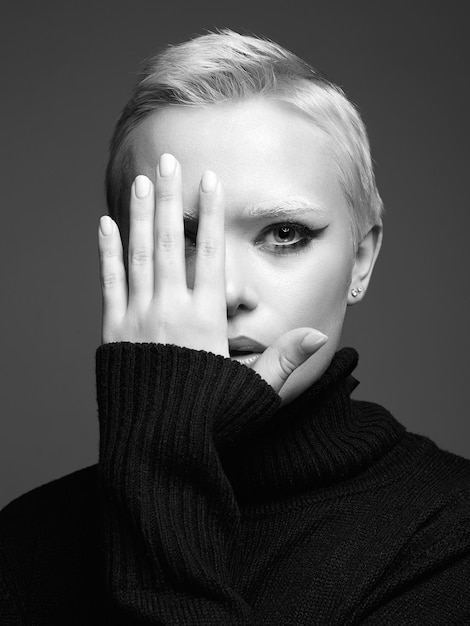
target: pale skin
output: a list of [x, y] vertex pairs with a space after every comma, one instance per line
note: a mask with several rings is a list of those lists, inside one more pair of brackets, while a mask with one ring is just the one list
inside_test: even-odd
[[[135, 133], [138, 174], [131, 188], [128, 271], [126, 282], [121, 239], [117, 225], [107, 216], [101, 218], [99, 236], [103, 306], [103, 343], [122, 341], [171, 344], [230, 357], [229, 339], [238, 334], [248, 334], [268, 347], [251, 366], [280, 396], [284, 403], [289, 402], [316, 380], [327, 367], [338, 344], [346, 306], [363, 298], [380, 246], [381, 228], [372, 228], [355, 251], [351, 242], [349, 217], [340, 188], [325, 155], [324, 142], [312, 124], [293, 111], [262, 101], [218, 108], [212, 105], [189, 111], [184, 107], [168, 108], [143, 122]], [[279, 239], [279, 226], [288, 220], [270, 219], [278, 230], [254, 236], [262, 228], [260, 218], [247, 220], [243, 207], [252, 202], [264, 207], [275, 199], [294, 195], [297, 200], [321, 207], [311, 227], [322, 234], [307, 244], [301, 253], [290, 253], [302, 240], [293, 219], [284, 228], [286, 242]], [[197, 238], [192, 248], [185, 237], [185, 210], [197, 207]], [[272, 296], [279, 288], [278, 277], [285, 282], [287, 304]], [[350, 291], [354, 286], [363, 288], [357, 300], [351, 297]]]

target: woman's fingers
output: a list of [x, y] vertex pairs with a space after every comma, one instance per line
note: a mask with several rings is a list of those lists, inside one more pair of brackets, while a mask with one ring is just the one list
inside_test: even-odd
[[172, 291], [176, 288], [186, 289], [185, 256], [185, 248], [183, 214], [182, 183], [181, 167], [173, 155], [163, 154], [160, 158], [156, 173], [155, 197], [155, 230], [154, 234], [155, 246], [155, 293], [160, 294], [166, 291]]
[[108, 215], [100, 218], [99, 235], [100, 272], [103, 301], [103, 342], [106, 343], [113, 340], [111, 330], [117, 326], [126, 313], [127, 303], [127, 287], [125, 271], [123, 260], [123, 250], [119, 230], [115, 222]]
[[298, 328], [287, 332], [279, 338], [269, 347], [265, 351], [259, 358], [253, 366], [255, 371], [282, 396], [281, 389], [291, 374], [321, 347], [326, 343], [328, 337], [319, 331], [311, 328]]
[[223, 202], [221, 184], [213, 172], [206, 172], [202, 178], [199, 195], [199, 225], [195, 253], [191, 249], [191, 260], [187, 262], [196, 273], [192, 291], [187, 288], [181, 167], [172, 155], [162, 154], [157, 168], [155, 185], [144, 175], [137, 176], [132, 186], [130, 208], [129, 251], [129, 296], [122, 256], [122, 247], [117, 226], [108, 216], [102, 218], [99, 239], [103, 293], [103, 341], [139, 341], [174, 344], [208, 351], [228, 356], [227, 321], [225, 290], [225, 248]]
[[224, 203], [221, 183], [215, 173], [211, 171], [205, 171], [200, 182], [199, 207], [199, 218], [196, 249], [194, 292], [197, 297], [205, 298], [216, 293], [223, 295], [225, 309], [225, 244], [224, 221]]
[[154, 284], [154, 236], [153, 238], [155, 205], [153, 184], [145, 175], [138, 175], [132, 185], [130, 201], [128, 265], [129, 279], [129, 300], [141, 304], [148, 303], [153, 296]]

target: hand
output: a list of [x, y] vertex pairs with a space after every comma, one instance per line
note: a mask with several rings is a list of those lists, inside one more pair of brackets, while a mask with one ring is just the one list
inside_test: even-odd
[[328, 337], [319, 331], [314, 329], [305, 327], [291, 330], [279, 337], [272, 345], [268, 347], [253, 365], [253, 369], [259, 373], [280, 395], [283, 404], [292, 400], [314, 382], [313, 378], [308, 383], [308, 378], [301, 383], [298, 379], [289, 390], [284, 385], [297, 368], [316, 352], [328, 341]]
[[[203, 350], [229, 357], [225, 287], [225, 250], [223, 193], [221, 183], [213, 172], [207, 171], [202, 177], [199, 192], [199, 219], [196, 245], [194, 285], [192, 289], [187, 286], [184, 235], [181, 167], [172, 155], [163, 154], [157, 167], [155, 187], [146, 176], [138, 176], [132, 185], [130, 207], [128, 286], [126, 281], [122, 245], [117, 224], [107, 216], [100, 218], [99, 245], [103, 302], [102, 343], [126, 341], [171, 344], [198, 350]], [[278, 393], [293, 371], [322, 346], [327, 340], [326, 336], [312, 328], [298, 328], [285, 333], [266, 350], [252, 368]]]
[[157, 167], [155, 187], [147, 177], [138, 175], [131, 188], [128, 269], [129, 287], [127, 288], [123, 258], [122, 245], [117, 226], [107, 215], [100, 220], [99, 244], [103, 301], [103, 316], [102, 337], [104, 343], [124, 341], [173, 344], [199, 350], [204, 350], [229, 357], [225, 290], [225, 268], [224, 205], [221, 183], [213, 172], [205, 172], [201, 180], [199, 195], [199, 218], [195, 257], [194, 289], [189, 289], [186, 282], [185, 241], [183, 222], [182, 180], [180, 165], [172, 155], [163, 154]]

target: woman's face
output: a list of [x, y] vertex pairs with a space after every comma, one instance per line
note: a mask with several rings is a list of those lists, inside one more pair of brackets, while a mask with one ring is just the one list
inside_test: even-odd
[[[144, 120], [132, 133], [137, 174], [145, 174], [154, 181], [157, 162], [162, 153], [172, 153], [182, 166], [185, 211], [197, 216], [197, 202], [200, 179], [206, 169], [214, 170], [222, 182], [225, 198], [226, 266], [226, 292], [229, 339], [244, 336], [267, 346], [287, 331], [299, 327], [314, 327], [329, 336], [329, 342], [292, 374], [284, 389], [287, 402], [306, 388], [323, 373], [338, 347], [355, 260], [348, 209], [332, 160], [328, 137], [303, 115], [288, 106], [261, 98], [247, 101], [195, 107], [167, 107]], [[194, 225], [188, 222], [187, 280], [190, 287], [193, 281], [192, 252]]]

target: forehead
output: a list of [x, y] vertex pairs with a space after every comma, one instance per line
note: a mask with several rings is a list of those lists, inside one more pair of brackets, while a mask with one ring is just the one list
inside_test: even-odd
[[258, 98], [248, 101], [224, 103], [199, 107], [167, 106], [146, 118], [133, 132], [131, 138], [135, 174], [142, 173], [154, 180], [156, 166], [161, 153], [170, 152], [180, 161], [183, 173], [185, 205], [195, 204], [200, 178], [206, 169], [214, 170], [222, 181], [229, 210], [232, 205], [241, 207], [254, 203], [268, 203], [280, 197], [304, 197], [310, 204], [336, 206], [345, 205], [330, 140], [307, 116], [283, 103]]

